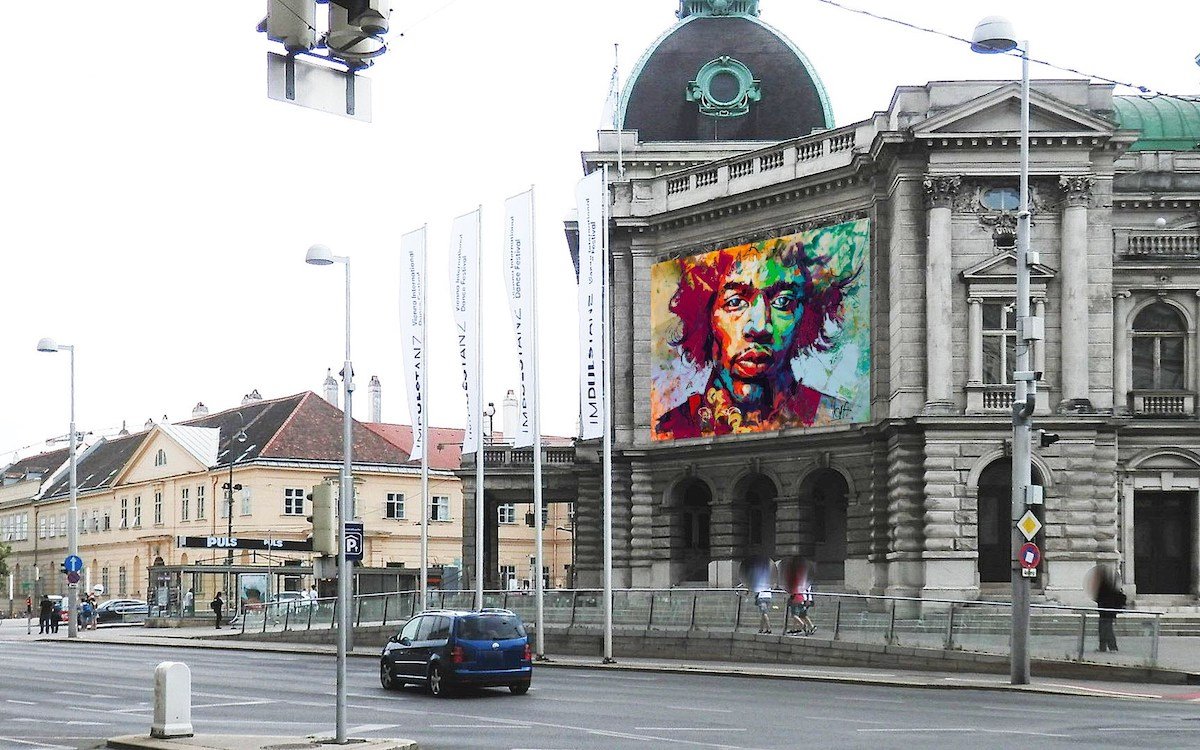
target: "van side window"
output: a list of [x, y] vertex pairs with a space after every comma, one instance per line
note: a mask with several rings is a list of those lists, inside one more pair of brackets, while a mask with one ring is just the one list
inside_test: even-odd
[[433, 618], [436, 622], [433, 629], [428, 638], [429, 640], [440, 641], [448, 640], [450, 636], [451, 620], [449, 617], [441, 616]]
[[418, 616], [405, 624], [399, 634], [401, 639], [406, 638], [411, 642], [417, 640], [417, 634], [422, 618]]
[[436, 623], [436, 617], [427, 615], [422, 617], [420, 626], [415, 641], [425, 641], [430, 640], [430, 634]]

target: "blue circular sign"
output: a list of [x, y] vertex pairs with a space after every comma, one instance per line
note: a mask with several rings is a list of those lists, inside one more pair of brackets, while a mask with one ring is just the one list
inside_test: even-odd
[[80, 572], [83, 568], [83, 561], [78, 555], [70, 555], [65, 558], [64, 565], [65, 569], [69, 572]]

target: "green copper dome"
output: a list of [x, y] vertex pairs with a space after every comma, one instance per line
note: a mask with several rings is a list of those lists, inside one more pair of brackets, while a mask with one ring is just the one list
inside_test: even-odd
[[1141, 131], [1139, 139], [1131, 146], [1131, 150], [1151, 150], [1184, 151], [1200, 150], [1200, 98], [1161, 96], [1114, 96], [1115, 118], [1120, 128]]

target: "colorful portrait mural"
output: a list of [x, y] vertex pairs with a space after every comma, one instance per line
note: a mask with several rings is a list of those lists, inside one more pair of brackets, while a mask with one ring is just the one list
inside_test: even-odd
[[870, 408], [869, 219], [860, 219], [659, 263], [651, 268], [651, 429], [655, 441], [868, 421]]

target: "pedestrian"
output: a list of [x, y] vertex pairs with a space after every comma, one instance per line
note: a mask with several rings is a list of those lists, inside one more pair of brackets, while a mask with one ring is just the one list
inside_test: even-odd
[[85, 631], [91, 625], [94, 612], [94, 605], [92, 601], [89, 597], [83, 597], [80, 604], [79, 619], [79, 623]]
[[190, 588], [185, 594], [183, 600], [183, 616], [187, 617], [194, 616], [194, 588]]
[[1105, 566], [1100, 566], [1096, 569], [1095, 596], [1098, 612], [1098, 628], [1099, 652], [1118, 651], [1115, 633], [1115, 622], [1118, 612], [1127, 606], [1127, 598], [1119, 585], [1113, 572]]
[[87, 597], [91, 607], [88, 625], [91, 630], [96, 630], [98, 626], [98, 620], [99, 616], [98, 609], [98, 600], [95, 594], [91, 594]]
[[222, 596], [222, 592], [218, 591], [211, 603], [211, 608], [215, 614], [215, 625], [217, 629], [221, 629], [221, 622], [224, 603]]
[[760, 626], [758, 632], [760, 634], [771, 634], [771, 630], [769, 613], [771, 608], [772, 600], [772, 592], [769, 588], [761, 590], [755, 592], [755, 603], [760, 612]]
[[48, 595], [43, 594], [39, 604], [39, 634], [42, 634], [51, 632], [51, 618], [54, 610], [54, 606]]
[[58, 633], [63, 614], [62, 605], [63, 601], [61, 597], [52, 601], [52, 610], [50, 623], [52, 632], [56, 634]]
[[791, 595], [789, 599], [788, 608], [789, 620], [794, 626], [786, 632], [790, 635], [797, 635], [812, 636], [816, 631], [816, 627], [809, 616], [809, 610], [814, 604], [811, 581], [805, 581], [802, 590]]

